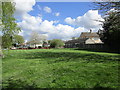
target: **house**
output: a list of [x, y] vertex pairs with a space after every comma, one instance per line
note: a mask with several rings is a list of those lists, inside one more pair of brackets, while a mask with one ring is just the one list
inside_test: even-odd
[[26, 46], [32, 48], [41, 48], [43, 46], [43, 42], [41, 40], [40, 42], [34, 41], [30, 41], [26, 43]]
[[65, 48], [75, 48], [80, 46], [81, 45], [82, 46], [85, 42], [87, 39], [85, 38], [81, 39], [77, 39], [71, 40], [65, 42]]
[[102, 44], [103, 43], [100, 39], [99, 34], [98, 36], [97, 32], [92, 32], [92, 30], [89, 31], [91, 32], [82, 32], [79, 38], [81, 39], [85, 39], [86, 37], [87, 41], [86, 39], [85, 44]]
[[102, 44], [103, 42], [99, 39], [101, 38], [88, 38], [85, 42], [85, 44]]
[[86, 48], [87, 47], [88, 48], [93, 47], [91, 48], [96, 47], [102, 47], [100, 46], [104, 43], [100, 40], [99, 34], [98, 36], [97, 32], [92, 32], [92, 30], [88, 31], [90, 32], [82, 32], [79, 38], [77, 39], [70, 40], [65, 42], [65, 47], [68, 48], [77, 48], [75, 47]]
[[48, 43], [48, 41], [46, 40], [43, 41], [43, 40], [38, 41], [40, 42], [36, 41], [30, 41], [26, 43], [26, 46], [30, 48], [40, 48], [45, 47], [46, 48], [50, 46]]

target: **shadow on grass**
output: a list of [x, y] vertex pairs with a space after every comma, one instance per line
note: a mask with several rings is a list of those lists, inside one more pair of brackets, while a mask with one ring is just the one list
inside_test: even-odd
[[[19, 79], [18, 80], [14, 80], [10, 78], [10, 79], [8, 79], [7, 83], [4, 83], [4, 82], [2, 83], [4, 85], [2, 86], [2, 90], [14, 90], [14, 89], [22, 89], [22, 90], [34, 90], [34, 89], [40, 89], [40, 88], [38, 88], [38, 86], [35, 83], [32, 83], [31, 85], [28, 84], [24, 81], [23, 80]], [[104, 87], [99, 85], [99, 84], [96, 84], [93, 88], [91, 88], [92, 90], [114, 90], [114, 88], [110, 88], [110, 87]], [[74, 89], [73, 90], [75, 89], [89, 89], [89, 88], [82, 88], [79, 86], [79, 87], [74, 87]], [[47, 88], [57, 88], [57, 87], [49, 87], [49, 86], [47, 87], [46, 90]], [[66, 87], [69, 88], [69, 87]], [[61, 88], [59, 87], [59, 88]], [[6, 85], [5, 84], [6, 84]], [[45, 88], [44, 88], [45, 89]], [[71, 89], [72, 89], [72, 88]]]
[[115, 88], [105, 87], [99, 85], [101, 84], [96, 84], [93, 88], [93, 90], [117, 90]]
[[26, 54], [24, 58], [27, 59], [37, 59], [42, 58], [51, 60], [49, 59], [52, 58], [50, 59], [55, 58], [53, 59], [58, 58], [59, 60], [57, 61], [74, 61], [79, 60], [94, 61], [102, 61], [100, 60], [104, 61], [102, 60], [109, 61], [119, 61], [120, 56], [108, 56], [104, 55], [90, 54], [83, 54], [79, 53], [65, 52], [31, 52], [33, 53]]
[[9, 78], [8, 80], [2, 83], [2, 90], [6, 90], [17, 89], [18, 88], [26, 90], [27, 89], [31, 89], [29, 90], [33, 89], [32, 90], [37, 88], [37, 85], [35, 83], [29, 84], [24, 81], [20, 79], [16, 80], [13, 80], [13, 78]]
[[115, 53], [120, 54], [120, 50], [110, 49], [104, 49], [106, 48], [102, 49], [92, 49], [88, 48], [90, 49], [78, 48], [73, 49], [76, 50], [83, 50], [95, 52], [102, 52], [111, 53]]

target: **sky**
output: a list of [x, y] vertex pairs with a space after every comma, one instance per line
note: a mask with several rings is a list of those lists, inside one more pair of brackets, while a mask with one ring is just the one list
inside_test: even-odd
[[16, 2], [15, 9], [16, 7], [15, 16], [16, 20], [17, 18], [17, 23], [20, 28], [23, 31], [18, 34], [21, 35], [25, 38], [25, 40], [29, 41], [30, 37], [33, 32], [36, 32], [42, 35], [47, 37], [48, 40], [55, 39], [69, 40], [70, 39], [73, 37], [79, 37], [82, 31], [83, 32], [88, 32], [91, 28], [93, 32], [95, 32], [102, 28], [101, 22], [98, 22], [98, 20], [103, 21], [105, 21], [104, 20], [98, 10], [95, 10], [92, 2], [37, 2], [34, 0], [25, 0], [27, 1], [21, 0], [13, 0]]

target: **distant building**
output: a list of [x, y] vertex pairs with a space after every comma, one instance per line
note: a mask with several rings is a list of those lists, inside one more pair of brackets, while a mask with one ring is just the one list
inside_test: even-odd
[[85, 38], [81, 39], [77, 39], [71, 40], [65, 42], [65, 47], [68, 48], [75, 48], [81, 46], [79, 45], [83, 46], [83, 45], [87, 39]]
[[[76, 47], [83, 47], [84, 48], [84, 47], [87, 47], [87, 46], [89, 47], [89, 46], [93, 46], [94, 45], [94, 47], [98, 46], [104, 43], [100, 39], [99, 35], [97, 34], [97, 32], [92, 32], [92, 30], [90, 30], [90, 32], [82, 32], [80, 36], [78, 39], [69, 40], [69, 41], [65, 42], [65, 46], [66, 48], [76, 48]], [[90, 45], [88, 46], [88, 45]]]
[[29, 47], [34, 48], [38, 48], [43, 46], [43, 42], [34, 41], [30, 41], [26, 43], [26, 46]]
[[26, 43], [26, 46], [32, 48], [36, 48], [49, 47], [51, 45], [49, 45], [47, 40], [42, 41], [41, 39], [41, 41], [37, 42], [39, 41], [30, 41]]

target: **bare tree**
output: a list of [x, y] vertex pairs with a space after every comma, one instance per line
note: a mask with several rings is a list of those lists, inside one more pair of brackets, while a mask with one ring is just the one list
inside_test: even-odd
[[30, 39], [31, 44], [36, 44], [34, 45], [42, 43], [43, 45], [43, 41], [44, 41], [48, 38], [44, 35], [40, 34], [37, 32], [32, 32]]

